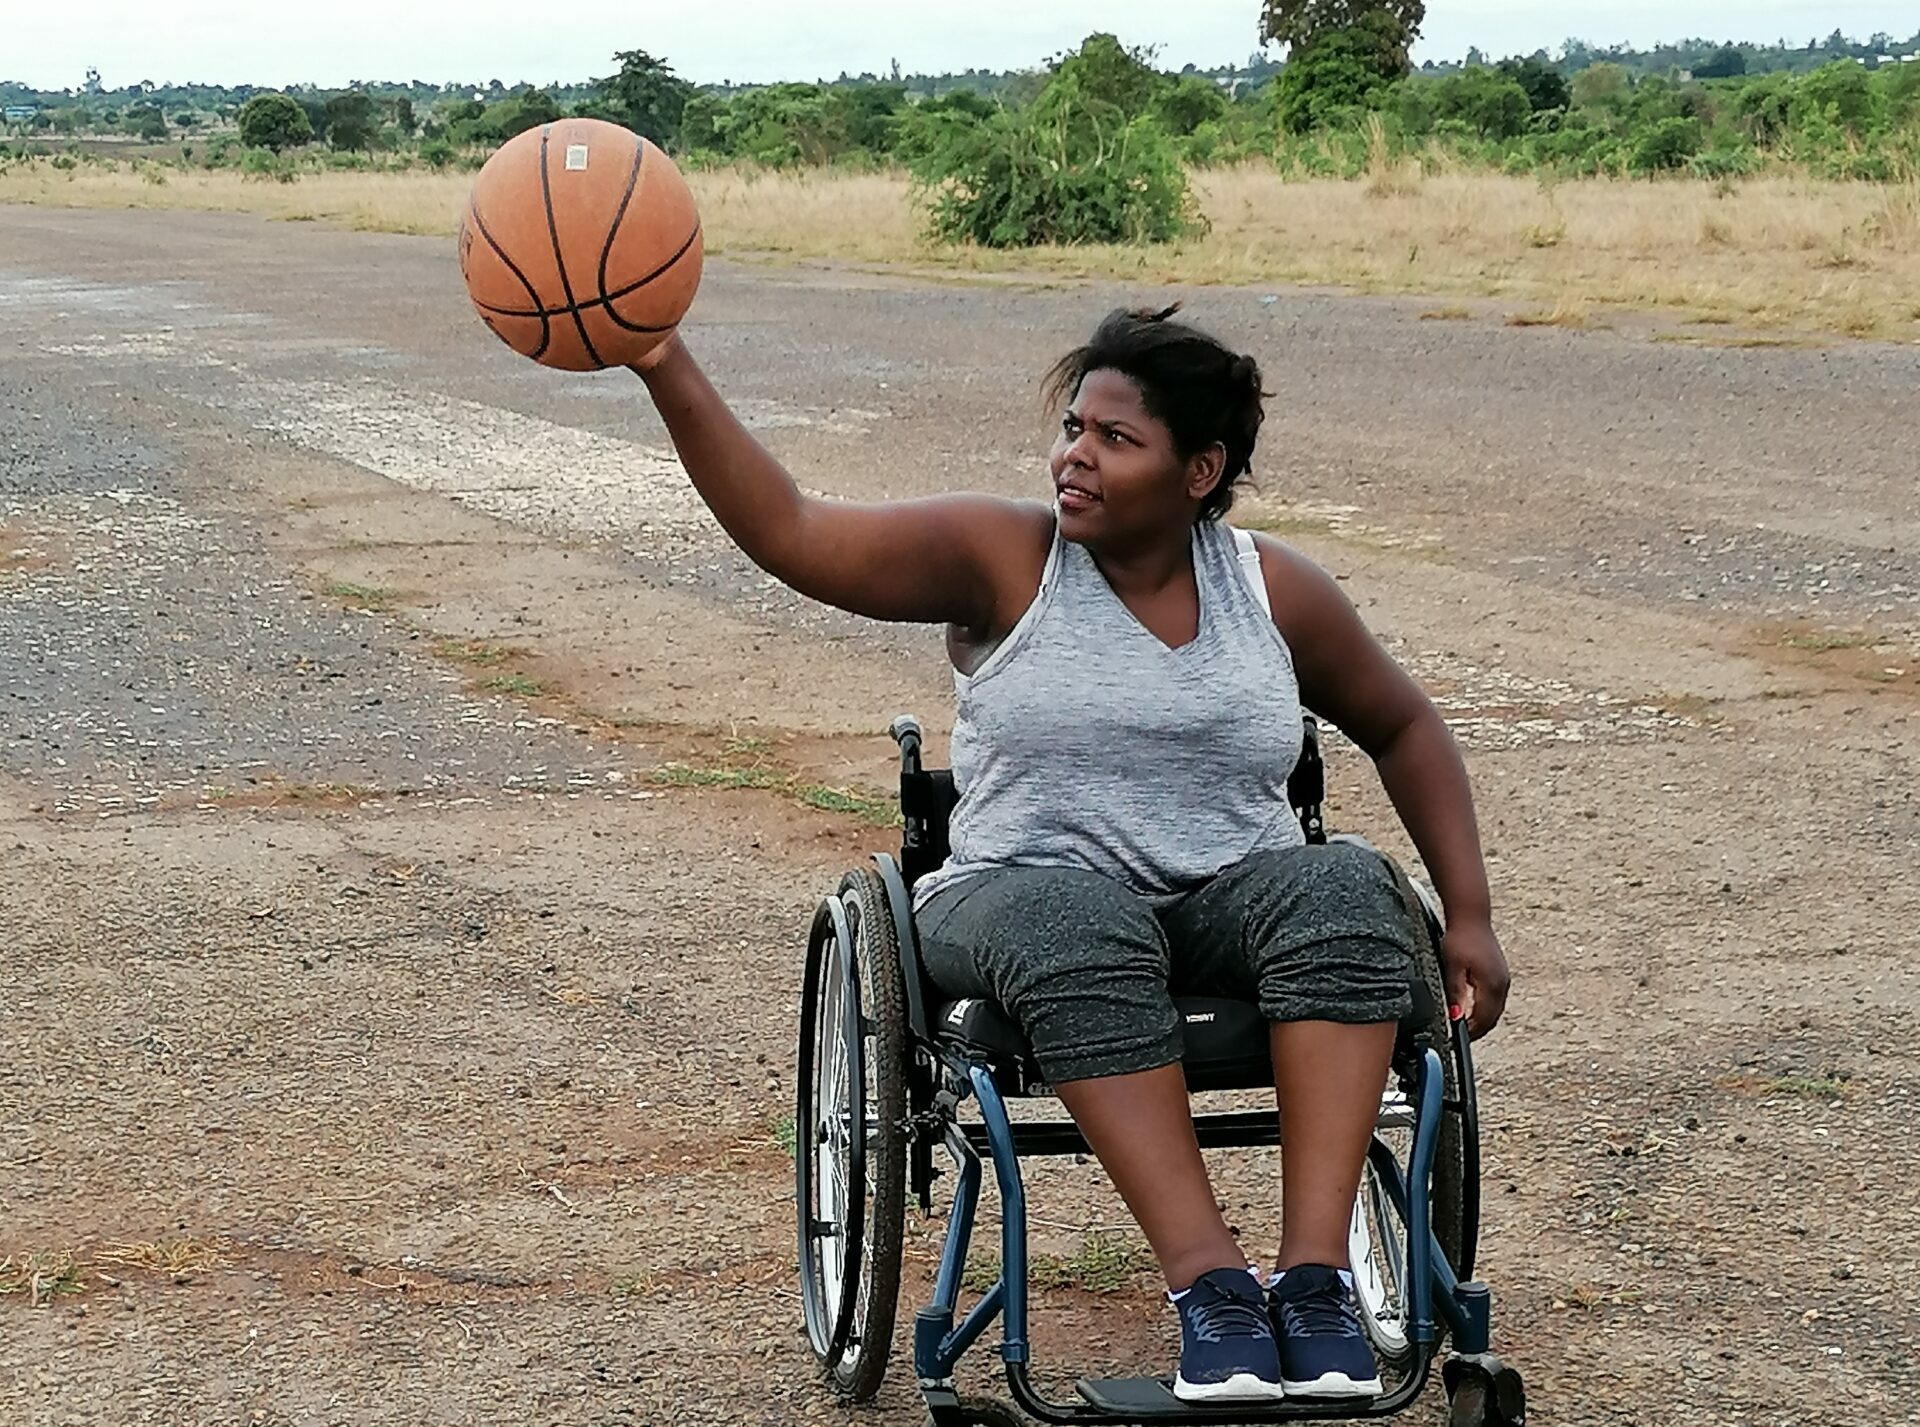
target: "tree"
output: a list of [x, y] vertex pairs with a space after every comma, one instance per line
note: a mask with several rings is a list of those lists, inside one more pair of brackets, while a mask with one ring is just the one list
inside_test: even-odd
[[1151, 111], [1170, 132], [1178, 136], [1190, 136], [1204, 123], [1221, 120], [1230, 109], [1230, 100], [1214, 81], [1189, 74], [1164, 90], [1156, 97]]
[[1327, 123], [1340, 109], [1376, 106], [1382, 90], [1405, 73], [1400, 55], [1401, 23], [1385, 10], [1375, 10], [1348, 27], [1327, 31], [1298, 49], [1273, 85], [1273, 102], [1280, 123], [1295, 133], [1306, 133]]
[[604, 108], [617, 120], [664, 149], [675, 143], [686, 103], [693, 92], [691, 84], [674, 74], [667, 62], [639, 50], [617, 52], [613, 57], [620, 68], [616, 74], [591, 81]]
[[417, 120], [412, 99], [407, 96], [400, 96], [392, 101], [392, 113], [395, 126], [403, 137], [411, 138], [417, 129]]
[[165, 116], [159, 109], [150, 105], [145, 105], [128, 111], [126, 117], [127, 126], [140, 138], [149, 142], [156, 142], [166, 139], [168, 132]]
[[253, 96], [240, 108], [237, 121], [242, 142], [250, 148], [262, 148], [277, 152], [303, 144], [312, 139], [312, 127], [305, 109], [291, 97], [280, 93], [266, 93]]
[[1608, 61], [1591, 65], [1574, 76], [1571, 88], [1571, 98], [1576, 107], [1589, 108], [1616, 102], [1628, 93], [1628, 75], [1623, 66]]
[[1435, 118], [1459, 120], [1488, 139], [1505, 140], [1524, 132], [1533, 109], [1526, 91], [1518, 80], [1497, 70], [1473, 67], [1439, 81], [1435, 87]]
[[318, 96], [309, 94], [301, 97], [298, 101], [308, 117], [312, 140], [320, 141], [326, 139], [330, 123], [330, 116], [326, 101]]
[[1556, 67], [1542, 57], [1536, 56], [1525, 58], [1512, 58], [1501, 60], [1497, 67], [1498, 72], [1516, 81], [1525, 92], [1533, 112], [1568, 108], [1570, 104], [1570, 89], [1565, 78]]
[[1349, 29], [1374, 16], [1383, 14], [1391, 19], [1395, 36], [1395, 77], [1406, 74], [1410, 67], [1408, 52], [1423, 23], [1426, 10], [1425, 0], [1263, 0], [1260, 32], [1263, 42], [1287, 44], [1295, 57], [1318, 38], [1333, 32]]
[[558, 104], [549, 92], [522, 87], [499, 103], [488, 107], [469, 129], [473, 138], [498, 144], [528, 130], [553, 122], [561, 117]]
[[1151, 66], [1152, 52], [1126, 47], [1112, 34], [1096, 33], [1087, 37], [1078, 50], [1062, 58], [1052, 69], [1062, 82], [1076, 86], [1079, 93], [1092, 103], [1110, 105], [1132, 120], [1146, 112], [1167, 80]]
[[375, 129], [373, 101], [368, 95], [358, 92], [348, 92], [328, 99], [325, 106], [328, 122], [328, 141], [335, 150], [369, 149]]
[[1736, 46], [1730, 44], [1720, 48], [1706, 61], [1694, 67], [1693, 72], [1696, 79], [1712, 79], [1740, 77], [1747, 73], [1747, 61], [1745, 53]]

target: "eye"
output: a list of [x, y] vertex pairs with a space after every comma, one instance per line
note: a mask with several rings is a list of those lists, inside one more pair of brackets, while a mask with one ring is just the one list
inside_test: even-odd
[[1109, 427], [1104, 429], [1103, 434], [1110, 444], [1119, 445], [1132, 444], [1129, 438], [1117, 429]]
[[1062, 428], [1067, 437], [1077, 437], [1084, 429], [1084, 425], [1077, 416], [1069, 414], [1063, 419]]

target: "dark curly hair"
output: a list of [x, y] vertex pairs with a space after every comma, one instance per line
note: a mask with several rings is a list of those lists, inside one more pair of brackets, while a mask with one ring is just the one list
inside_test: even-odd
[[1252, 357], [1236, 353], [1210, 334], [1174, 319], [1179, 303], [1160, 311], [1119, 309], [1106, 316], [1087, 343], [1066, 354], [1050, 371], [1045, 386], [1048, 401], [1057, 408], [1071, 401], [1088, 373], [1101, 370], [1117, 371], [1138, 385], [1148, 412], [1167, 426], [1183, 461], [1218, 443], [1227, 453], [1221, 479], [1200, 505], [1199, 518], [1218, 521], [1232, 508], [1236, 483], [1248, 474], [1263, 419], [1265, 393], [1258, 364]]

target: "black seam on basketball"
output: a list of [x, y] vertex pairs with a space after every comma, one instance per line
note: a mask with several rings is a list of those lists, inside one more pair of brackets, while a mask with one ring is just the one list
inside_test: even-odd
[[630, 323], [612, 311], [611, 304], [633, 293], [669, 271], [692, 247], [701, 234], [701, 228], [697, 223], [694, 230], [673, 257], [645, 277], [611, 294], [553, 309], [537, 309], [522, 310], [479, 304], [497, 315], [510, 317], [561, 316], [606, 306], [612, 319], [627, 330], [652, 333], [672, 330], [672, 325], [655, 327]]
[[597, 269], [597, 288], [601, 299], [610, 303], [606, 289], [608, 262], [621, 225], [636, 190], [644, 161], [646, 146], [645, 140], [636, 139], [632, 165], [626, 187], [615, 215], [609, 227]]
[[671, 330], [671, 328], [653, 327], [629, 322], [620, 315], [614, 305], [617, 300], [638, 290], [672, 269], [700, 237], [700, 227], [697, 221], [693, 231], [672, 258], [639, 281], [620, 292], [609, 296], [607, 304], [607, 316], [617, 325], [628, 331], [648, 333]]
[[519, 312], [494, 306], [474, 300], [476, 306], [495, 315], [519, 317], [537, 317], [541, 323], [541, 340], [535, 351], [526, 355], [536, 360], [544, 354], [550, 343], [550, 314], [538, 306], [538, 293], [523, 272], [491, 234], [477, 208], [470, 200], [468, 212], [476, 229], [507, 268], [520, 283], [535, 306], [531, 311]]
[[694, 227], [687, 238], [669, 259], [641, 278], [612, 293], [605, 295], [609, 304], [629, 295], [652, 282], [673, 268], [691, 249], [700, 238], [702, 229], [697, 219]]
[[586, 354], [599, 368], [607, 365], [595, 349], [589, 336], [579, 307], [574, 298], [557, 232], [557, 223], [552, 206], [549, 167], [549, 141], [552, 125], [542, 126], [540, 148], [540, 169], [543, 200], [555, 259], [567, 304], [566, 310], [572, 316]]

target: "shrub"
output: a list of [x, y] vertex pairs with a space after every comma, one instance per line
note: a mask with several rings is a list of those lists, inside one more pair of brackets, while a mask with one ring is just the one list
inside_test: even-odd
[[1634, 171], [1645, 174], [1668, 171], [1683, 167], [1699, 150], [1703, 141], [1702, 131], [1697, 120], [1676, 117], [1660, 120], [1640, 136], [1634, 146], [1631, 162]]
[[1087, 67], [1074, 68], [1069, 61], [1056, 70], [1037, 99], [1021, 111], [999, 110], [984, 118], [952, 111], [931, 116], [911, 168], [928, 208], [930, 233], [940, 240], [1006, 247], [1046, 243], [1159, 242], [1181, 237], [1199, 224], [1182, 166], [1167, 133], [1150, 117], [1129, 118], [1117, 105], [1089, 93]]

